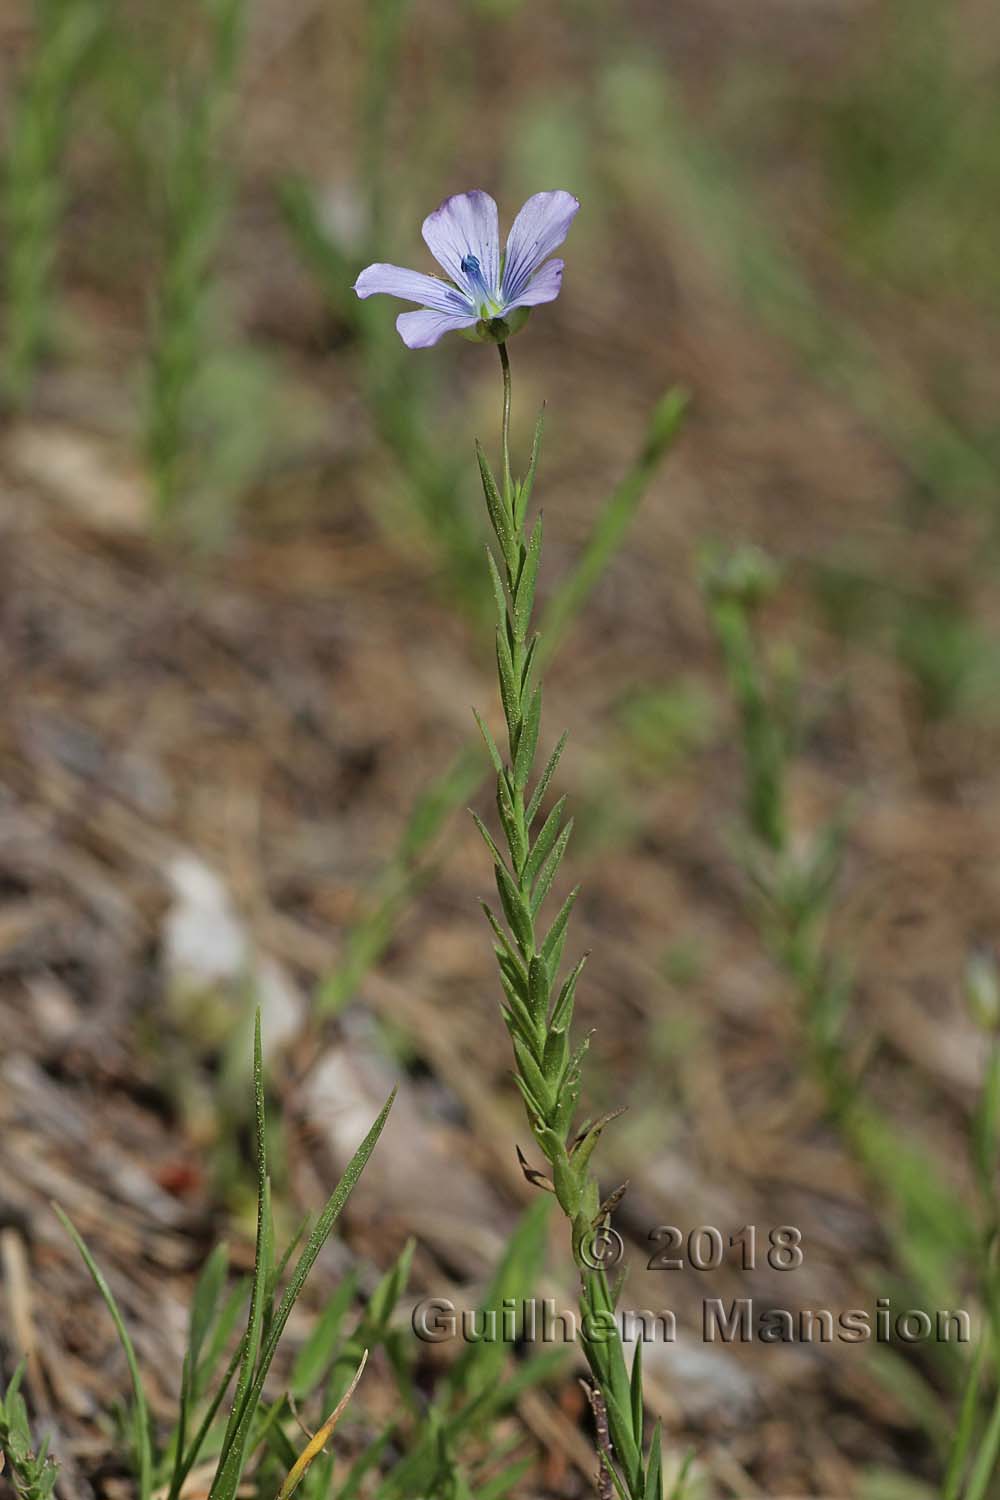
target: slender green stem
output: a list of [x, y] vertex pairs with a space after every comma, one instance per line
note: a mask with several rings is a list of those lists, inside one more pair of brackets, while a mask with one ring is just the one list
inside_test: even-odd
[[541, 913], [568, 844], [573, 820], [564, 820], [566, 798], [559, 798], [546, 817], [539, 817], [566, 738], [560, 739], [539, 778], [534, 767], [540, 732], [542, 703], [540, 655], [532, 621], [542, 542], [542, 518], [527, 522], [541, 426], [526, 475], [515, 481], [510, 470], [511, 371], [506, 346], [498, 344], [503, 378], [502, 477], [499, 487], [482, 450], [477, 449], [487, 507], [499, 551], [488, 555], [496, 612], [496, 649], [500, 696], [507, 728], [508, 754], [506, 762], [488, 729], [480, 722], [497, 778], [497, 810], [507, 848], [504, 854], [480, 819], [476, 823], [492, 857], [503, 919], [486, 906], [485, 911], [494, 935], [504, 997], [502, 1015], [512, 1041], [517, 1082], [536, 1147], [548, 1164], [549, 1175], [522, 1160], [528, 1180], [554, 1194], [570, 1226], [572, 1252], [580, 1277], [584, 1349], [607, 1416], [621, 1493], [629, 1500], [663, 1500], [658, 1451], [651, 1448], [648, 1468], [643, 1459], [641, 1365], [629, 1376], [614, 1315], [616, 1294], [594, 1261], [594, 1232], [608, 1217], [622, 1190], [602, 1202], [597, 1176], [589, 1169], [590, 1158], [610, 1114], [577, 1129], [575, 1121], [586, 1041], [574, 1049], [569, 1041], [575, 990], [583, 959], [561, 980], [560, 973], [569, 919], [577, 892], [572, 890], [547, 928]]
[[510, 460], [510, 446], [509, 439], [512, 391], [511, 370], [506, 344], [501, 342], [498, 347], [503, 376], [502, 450], [502, 460], [504, 495], [505, 503], [510, 507], [513, 490]]

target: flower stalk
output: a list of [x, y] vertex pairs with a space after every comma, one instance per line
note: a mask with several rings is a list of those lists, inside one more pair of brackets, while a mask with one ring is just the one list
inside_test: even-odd
[[566, 796], [559, 797], [544, 818], [540, 817], [566, 741], [562, 734], [539, 776], [535, 774], [542, 706], [538, 643], [532, 620], [542, 543], [542, 517], [527, 522], [543, 426], [540, 416], [525, 477], [514, 479], [510, 462], [511, 369], [506, 343], [498, 343], [503, 381], [500, 486], [479, 444], [477, 452], [487, 509], [497, 545], [486, 552], [496, 608], [496, 654], [499, 690], [507, 731], [507, 753], [504, 757], [483, 720], [476, 715], [496, 775], [497, 809], [505, 853], [478, 816], [474, 819], [494, 862], [500, 913], [482, 903], [493, 934], [504, 999], [501, 1010], [513, 1046], [515, 1074], [535, 1143], [548, 1165], [548, 1175], [520, 1158], [528, 1180], [554, 1194], [570, 1226], [572, 1251], [579, 1275], [584, 1349], [607, 1421], [611, 1453], [601, 1441], [600, 1487], [606, 1487], [608, 1475], [622, 1500], [662, 1500], [659, 1425], [644, 1459], [642, 1371], [638, 1345], [630, 1378], [614, 1313], [616, 1298], [593, 1247], [625, 1187], [603, 1200], [589, 1162], [602, 1132], [617, 1111], [577, 1127], [574, 1122], [581, 1089], [581, 1066], [590, 1038], [572, 1046], [571, 1033], [575, 993], [586, 954], [560, 979], [569, 921], [579, 888], [570, 891], [547, 928], [541, 914], [566, 850], [573, 825], [565, 816]]

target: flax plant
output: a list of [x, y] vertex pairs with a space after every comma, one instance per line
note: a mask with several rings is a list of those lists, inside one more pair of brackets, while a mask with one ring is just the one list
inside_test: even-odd
[[165, 122], [166, 153], [163, 168], [161, 216], [163, 260], [155, 296], [144, 445], [155, 485], [160, 519], [168, 518], [182, 500], [188, 481], [206, 370], [214, 352], [210, 326], [215, 288], [213, 266], [230, 206], [231, 184], [228, 171], [219, 163], [218, 140], [233, 106], [236, 80], [249, 13], [249, 0], [203, 0], [208, 56], [203, 74], [181, 76], [174, 85], [182, 96], [171, 101]]
[[[574, 1046], [571, 1036], [575, 992], [586, 958], [579, 959], [563, 977], [562, 962], [578, 887], [570, 891], [550, 921], [542, 913], [573, 831], [563, 795], [542, 815], [567, 738], [563, 733], [538, 774], [536, 767], [542, 719], [541, 651], [533, 617], [542, 546], [542, 518], [530, 515], [542, 428], [539, 418], [526, 472], [515, 478], [510, 453], [512, 382], [507, 341], [524, 326], [531, 308], [555, 300], [561, 288], [563, 261], [549, 257], [565, 238], [579, 205], [566, 191], [537, 193], [518, 212], [501, 256], [496, 203], [476, 190], [447, 200], [423, 222], [423, 237], [449, 280], [380, 263], [365, 268], [354, 287], [361, 298], [382, 292], [420, 304], [420, 310], [399, 315], [397, 329], [408, 348], [427, 348], [451, 330], [498, 347], [502, 378], [501, 462], [498, 480], [480, 444], [475, 448], [494, 545], [486, 553], [496, 620], [496, 657], [500, 699], [506, 725], [506, 753], [501, 751], [481, 716], [476, 715], [495, 774], [501, 847], [479, 816], [475, 821], [493, 862], [500, 913], [483, 903], [493, 937], [504, 999], [501, 1008], [514, 1053], [516, 1083], [523, 1099], [532, 1135], [549, 1168], [548, 1175], [520, 1158], [528, 1181], [553, 1193], [569, 1225], [572, 1254], [580, 1280], [583, 1347], [591, 1370], [601, 1493], [616, 1491], [622, 1500], [663, 1500], [660, 1424], [645, 1450], [641, 1354], [638, 1345], [630, 1376], [614, 1314], [616, 1299], [594, 1241], [625, 1189], [604, 1200], [590, 1163], [599, 1138], [616, 1111], [580, 1125], [576, 1120], [587, 1037]], [[664, 424], [677, 422], [672, 404], [661, 414]]]
[[754, 913], [765, 945], [789, 979], [798, 1000], [807, 1060], [821, 1089], [830, 1118], [866, 1175], [905, 1290], [920, 1306], [954, 1306], [963, 1280], [974, 1280], [982, 1302], [982, 1326], [972, 1358], [962, 1361], [947, 1342], [931, 1348], [958, 1404], [954, 1417], [942, 1408], [939, 1391], [931, 1387], [891, 1349], [878, 1350], [878, 1372], [928, 1431], [941, 1458], [943, 1500], [984, 1500], [1000, 1457], [1000, 1217], [996, 1185], [1000, 1146], [1000, 980], [990, 955], [978, 953], [970, 960], [964, 980], [969, 1006], [988, 1043], [981, 1085], [971, 1101], [970, 1166], [977, 1197], [972, 1211], [922, 1146], [907, 1139], [870, 1096], [847, 1033], [853, 986], [849, 966], [828, 933], [841, 861], [844, 818], [831, 820], [809, 841], [793, 826], [787, 787], [799, 736], [796, 683], [793, 672], [777, 669], [761, 649], [757, 610], [778, 584], [779, 571], [764, 553], [746, 550], [706, 556], [701, 579], [741, 723], [745, 778], [744, 859], [755, 896]]
[[46, 345], [52, 320], [53, 277], [65, 200], [63, 152], [71, 122], [71, 103], [79, 78], [92, 54], [103, 22], [103, 4], [94, 0], [35, 0], [35, 42], [15, 100], [8, 129], [2, 194], [4, 229], [3, 277], [6, 308], [6, 336], [0, 373], [4, 399], [13, 406], [23, 405], [29, 396], [38, 364]]
[[602, 1466], [620, 1496], [633, 1500], [662, 1500], [661, 1429], [658, 1423], [645, 1453], [641, 1344], [637, 1345], [630, 1379], [614, 1315], [616, 1296], [601, 1265], [594, 1266], [595, 1235], [608, 1219], [623, 1190], [604, 1200], [590, 1162], [599, 1138], [616, 1111], [580, 1125], [575, 1121], [581, 1090], [581, 1066], [590, 1038], [573, 1045], [571, 1035], [575, 994], [585, 955], [560, 979], [570, 917], [580, 888], [572, 888], [549, 923], [541, 914], [566, 850], [573, 824], [561, 795], [544, 818], [540, 817], [567, 738], [562, 734], [538, 775], [535, 766], [541, 727], [542, 686], [537, 666], [540, 636], [533, 631], [532, 616], [542, 545], [542, 515], [528, 521], [541, 435], [539, 419], [527, 472], [516, 480], [512, 474], [509, 447], [511, 369], [505, 341], [498, 344], [503, 380], [501, 477], [498, 483], [481, 448], [477, 452], [484, 493], [499, 556], [488, 550], [488, 565], [497, 616], [496, 649], [499, 690], [507, 731], [506, 754], [502, 754], [484, 721], [476, 715], [496, 774], [498, 816], [505, 847], [503, 852], [479, 816], [475, 822], [492, 858], [502, 919], [487, 903], [482, 906], [493, 935], [504, 1000], [501, 1011], [513, 1046], [516, 1079], [535, 1141], [551, 1170], [549, 1177], [521, 1161], [529, 1180], [553, 1193], [570, 1225], [572, 1254], [580, 1277], [583, 1345], [595, 1384], [594, 1398]]

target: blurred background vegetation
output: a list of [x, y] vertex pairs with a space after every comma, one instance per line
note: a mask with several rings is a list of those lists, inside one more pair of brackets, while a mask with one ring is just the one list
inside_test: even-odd
[[[104, 1247], [149, 1317], [135, 1256], [148, 1220], [166, 1236], [162, 1296], [183, 1303], [208, 1220], [242, 1224], [249, 1190], [246, 1037], [252, 999], [271, 1017], [276, 1176], [289, 1219], [344, 1150], [336, 1121], [384, 1097], [393, 1070], [405, 1077], [407, 1149], [394, 1116], [372, 1162], [372, 1191], [349, 1228], [351, 1292], [404, 1315], [391, 1267], [412, 1233], [414, 1294], [458, 1286], [479, 1299], [519, 1257], [502, 1246], [527, 1190], [512, 1158], [518, 1120], [475, 900], [489, 875], [458, 809], [485, 800], [466, 704], [492, 702], [474, 433], [493, 443], [499, 397], [494, 355], [460, 340], [406, 352], [386, 300], [356, 301], [350, 284], [372, 259], [432, 269], [418, 226], [443, 196], [479, 185], [497, 197], [505, 224], [530, 192], [560, 186], [580, 197], [562, 294], [512, 344], [518, 453], [549, 403], [539, 496], [546, 513], [552, 731], [572, 730], [564, 765], [578, 822], [571, 860], [592, 959], [579, 1001], [592, 1041], [592, 1112], [633, 1104], [609, 1143], [608, 1177], [634, 1181], [622, 1212], [640, 1270], [654, 1224], [800, 1225], [808, 1253], [801, 1276], [640, 1279], [629, 1305], [677, 1306], [689, 1338], [648, 1365], [674, 1469], [693, 1447], [692, 1495], [982, 1499], [1000, 1443], [993, 1351], [974, 1371], [952, 1349], [703, 1349], [696, 1316], [702, 1294], [835, 1308], [941, 1297], [993, 1319], [995, 1018], [989, 1008], [1000, 905], [999, 288], [1000, 14], [984, 0], [685, 0], [668, 4], [493, 0], [0, 0], [3, 81], [0, 600], [6, 709], [0, 734], [0, 1017], [12, 1042], [0, 1100], [33, 1168], [10, 1198], [33, 1225], [40, 1347], [97, 1359], [65, 1329], [67, 1282], [40, 1226], [67, 1143], [66, 1106], [154, 1187], [132, 1197], [95, 1157], [90, 1188], [130, 1225]], [[481, 1493], [583, 1493], [588, 1415], [565, 1372], [544, 1393], [513, 1391], [506, 1443], [534, 1465], [486, 1478], [491, 1439], [474, 1434], [465, 1479]], [[386, 1334], [341, 1431], [363, 1453], [401, 1380], [416, 1413], [441, 1373], [394, 1347]], [[448, 1444], [425, 1429], [418, 1459], [387, 1440], [358, 1486], [456, 1481]], [[115, 1493], [84, 1395], [63, 1438], [81, 1492]], [[145, 1334], [176, 1385], [170, 1317]]]

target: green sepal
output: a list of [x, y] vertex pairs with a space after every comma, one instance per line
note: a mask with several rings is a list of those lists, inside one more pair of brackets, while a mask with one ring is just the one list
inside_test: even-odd
[[522, 563], [514, 595], [513, 610], [513, 625], [515, 637], [522, 641], [526, 639], [531, 618], [537, 581], [542, 540], [542, 516], [538, 515]]
[[531, 920], [528, 912], [522, 903], [521, 896], [503, 865], [495, 865], [494, 869], [497, 887], [504, 913], [520, 949], [526, 960], [533, 949], [533, 936]]
[[489, 516], [510, 578], [515, 577], [518, 559], [516, 540], [511, 516], [507, 512], [487, 459], [480, 443], [476, 440], [475, 447]]
[[540, 685], [535, 688], [526, 712], [522, 718], [513, 768], [514, 782], [518, 790], [523, 791], [529, 778], [537, 746], [541, 718], [542, 692]]
[[568, 1028], [572, 1018], [575, 987], [589, 954], [585, 953], [565, 981], [561, 989], [549, 1022], [550, 1030], [564, 1033]]
[[470, 341], [503, 344], [523, 329], [531, 312], [531, 307], [521, 307], [509, 311], [502, 316], [480, 319], [470, 328], [460, 330], [461, 336]]
[[532, 917], [536, 916], [546, 897], [559, 867], [574, 826], [574, 820], [570, 819], [563, 830], [543, 867], [531, 899]]
[[568, 738], [568, 729], [562, 733], [552, 752], [528, 805], [525, 816], [526, 827], [530, 828], [538, 812], [553, 775], [557, 767]]

